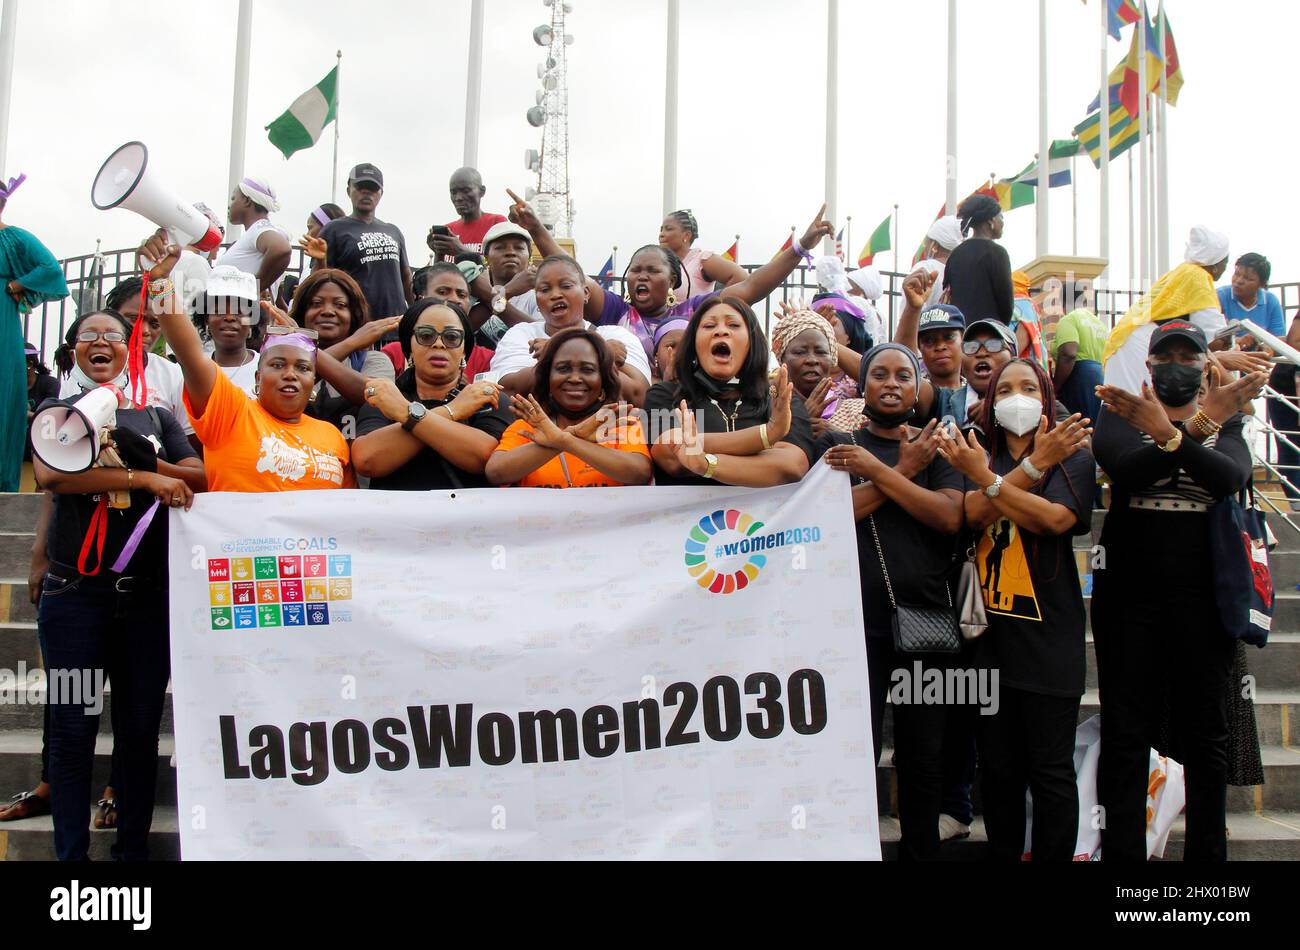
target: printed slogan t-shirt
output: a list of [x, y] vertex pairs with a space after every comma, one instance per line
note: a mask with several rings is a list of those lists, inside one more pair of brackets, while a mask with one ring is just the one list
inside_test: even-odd
[[[1050, 471], [1040, 493], [1045, 500], [1067, 506], [1077, 517], [1075, 528], [1061, 535], [1043, 536], [1028, 534], [1007, 518], [999, 518], [980, 535], [976, 544], [976, 566], [989, 621], [987, 632], [976, 641], [975, 666], [999, 670], [1002, 684], [1027, 691], [1071, 698], [1083, 695], [1085, 684], [1085, 613], [1071, 536], [1089, 532], [1095, 467], [1092, 453], [1082, 449]], [[991, 463], [992, 472], [1006, 476], [1018, 465], [1005, 449]]]
[[409, 263], [402, 233], [396, 226], [375, 219], [368, 223], [349, 216], [331, 221], [319, 234], [327, 246], [326, 266], [343, 270], [353, 277], [361, 288], [369, 305], [371, 319], [382, 319], [403, 314], [407, 308], [402, 275]]
[[218, 373], [203, 415], [195, 416], [187, 391], [184, 402], [195, 432], [204, 445], [206, 474], [210, 491], [261, 492], [354, 488], [356, 484], [351, 471], [348, 445], [338, 429], [326, 422], [303, 415], [297, 424], [290, 424], [269, 414], [261, 405], [233, 384], [224, 374]]

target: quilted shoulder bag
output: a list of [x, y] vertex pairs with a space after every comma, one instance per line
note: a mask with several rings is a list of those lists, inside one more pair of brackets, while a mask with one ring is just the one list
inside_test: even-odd
[[868, 516], [873, 537], [892, 610], [891, 629], [895, 650], [900, 653], [930, 653], [953, 654], [960, 652], [961, 641], [952, 603], [951, 591], [946, 589], [950, 605], [946, 607], [914, 606], [901, 604], [896, 601], [873, 516]]

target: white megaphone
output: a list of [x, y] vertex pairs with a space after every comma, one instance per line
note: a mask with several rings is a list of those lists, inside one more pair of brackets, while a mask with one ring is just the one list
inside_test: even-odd
[[89, 470], [98, 458], [101, 447], [101, 433], [115, 428], [120, 395], [113, 385], [102, 385], [87, 392], [70, 405], [63, 404], [52, 406], [37, 413], [32, 420], [31, 435], [33, 453], [48, 467], [62, 473], [75, 474]]
[[99, 210], [122, 208], [136, 212], [171, 233], [176, 244], [193, 246], [205, 253], [220, 246], [222, 235], [204, 214], [187, 202], [182, 201], [160, 182], [149, 164], [148, 150], [142, 142], [132, 141], [115, 150], [102, 165], [92, 184], [92, 203]]

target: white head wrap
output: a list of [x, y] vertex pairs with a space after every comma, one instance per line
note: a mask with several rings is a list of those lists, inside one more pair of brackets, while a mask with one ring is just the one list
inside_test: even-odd
[[832, 293], [845, 294], [849, 292], [849, 284], [843, 263], [837, 256], [824, 256], [817, 259], [814, 263], [814, 270], [819, 286]]
[[867, 299], [874, 302], [882, 297], [884, 292], [883, 280], [878, 270], [873, 266], [868, 266], [851, 272], [847, 275], [849, 280], [861, 290]]
[[1197, 224], [1191, 229], [1186, 249], [1185, 260], [1192, 263], [1211, 266], [1227, 259], [1229, 255], [1229, 241], [1226, 235]]
[[238, 185], [239, 190], [252, 202], [267, 209], [268, 212], [275, 212], [279, 210], [278, 200], [273, 189], [265, 179], [250, 176], [242, 179]]
[[933, 240], [946, 250], [950, 251], [956, 248], [963, 240], [960, 223], [956, 216], [945, 216], [936, 220], [926, 232], [927, 239]]

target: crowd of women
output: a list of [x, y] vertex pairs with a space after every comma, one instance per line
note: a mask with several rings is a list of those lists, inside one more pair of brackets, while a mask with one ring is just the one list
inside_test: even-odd
[[[972, 199], [927, 242], [947, 266], [918, 268], [904, 283], [905, 306], [889, 341], [871, 303], [872, 275], [817, 261], [822, 291], [807, 305], [785, 307], [768, 340], [750, 305], [767, 297], [833, 229], [821, 212], [792, 246], [750, 274], [689, 250], [699, 228], [688, 212], [668, 216], [655, 243], [633, 253], [621, 297], [587, 277], [521, 201], [482, 241], [527, 234], [542, 258], [527, 278], [539, 318], [506, 320], [497, 339], [484, 338], [487, 320], [506, 311], [482, 261], [443, 262], [415, 272], [412, 304], [400, 316], [372, 315], [359, 283], [339, 268], [315, 267], [281, 309], [255, 280], [216, 276], [192, 308], [173, 290], [173, 271], [183, 252], [155, 234], [139, 248], [148, 281], [74, 322], [61, 353], [75, 395], [110, 382], [129, 393], [128, 342], [137, 319], [170, 348], [141, 408], [122, 409], [111, 437], [124, 464], [65, 475], [35, 459], [36, 478], [52, 500], [41, 538], [49, 557], [33, 567], [42, 648], [49, 668], [107, 670], [113, 684], [114, 814], [120, 858], [144, 858], [158, 764], [158, 731], [167, 677], [166, 518], [149, 520], [152, 502], [188, 509], [196, 492], [357, 488], [414, 491], [500, 486], [563, 488], [683, 484], [764, 487], [796, 482], [819, 463], [849, 475], [858, 540], [872, 730], [880, 759], [888, 683], [912, 666], [998, 670], [1002, 690], [995, 715], [946, 704], [892, 706], [902, 858], [936, 859], [943, 839], [968, 833], [976, 762], [990, 854], [1000, 859], [1068, 860], [1074, 856], [1079, 807], [1072, 755], [1085, 674], [1085, 606], [1071, 538], [1090, 531], [1100, 469], [1113, 490], [1102, 536], [1109, 563], [1096, 576], [1092, 608], [1104, 715], [1100, 799], [1107, 812], [1102, 848], [1107, 859], [1146, 858], [1147, 751], [1172, 727], [1187, 774], [1187, 859], [1224, 860], [1229, 678], [1236, 651], [1211, 610], [1206, 508], [1245, 487], [1252, 470], [1241, 415], [1265, 381], [1260, 371], [1231, 375], [1196, 324], [1170, 319], [1151, 334], [1145, 360], [1151, 380], [1137, 393], [1093, 382], [1066, 407], [1049, 368], [1011, 327], [1014, 306], [996, 203]], [[59, 858], [86, 857], [96, 721], [77, 705], [49, 706], [47, 785], [17, 800], [18, 817], [52, 806]], [[953, 617], [954, 584], [968, 551], [976, 563], [989, 623], [985, 632], [953, 652], [919, 649], [904, 634], [919, 610]], [[1081, 316], [1069, 356], [1077, 373], [1088, 361], [1091, 328]], [[104, 511], [107, 492], [127, 492], [131, 507]], [[1026, 790], [1032, 794], [1032, 841], [1026, 849]], [[376, 348], [395, 333], [393, 359]]]

